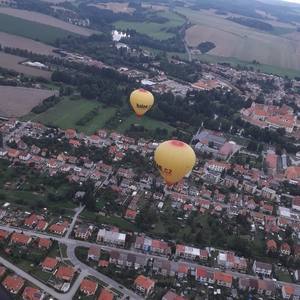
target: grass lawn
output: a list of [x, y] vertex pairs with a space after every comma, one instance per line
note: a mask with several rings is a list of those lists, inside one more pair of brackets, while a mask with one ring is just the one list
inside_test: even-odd
[[285, 282], [290, 282], [291, 284], [292, 280], [290, 274], [286, 271], [277, 271], [276, 273], [278, 280]]
[[184, 19], [176, 14], [172, 12], [160, 12], [156, 14], [161, 17], [168, 18], [166, 19], [170, 20], [164, 23], [146, 22], [119, 21], [115, 22], [114, 25], [117, 29], [123, 30], [130, 29], [135, 30], [139, 33], [147, 35], [154, 39], [161, 40], [165, 40], [173, 37], [175, 33], [168, 32], [168, 29], [178, 27], [184, 24]]
[[127, 129], [129, 129], [131, 125], [136, 124], [144, 126], [146, 129], [150, 130], [154, 130], [157, 128], [164, 129], [168, 130], [169, 134], [173, 131], [175, 130], [175, 128], [163, 122], [155, 120], [146, 116], [139, 118], [132, 114], [132, 115], [125, 120], [117, 127], [117, 131], [120, 132], [124, 133]]
[[297, 70], [287, 69], [275, 66], [270, 65], [262, 64], [257, 65], [250, 62], [240, 60], [235, 58], [227, 57], [223, 57], [212, 55], [206, 54], [202, 54], [197, 56], [198, 59], [202, 61], [213, 63], [228, 63], [235, 67], [238, 65], [248, 67], [253, 67], [254, 70], [259, 70], [262, 72], [269, 74], [273, 74], [281, 76], [288, 76], [289, 78], [293, 78], [299, 76], [300, 76], [300, 71]]
[[41, 281], [46, 283], [52, 275], [51, 273], [42, 271], [40, 268], [35, 268], [35, 269], [32, 273], [32, 275], [39, 279]]
[[95, 117], [83, 126], [76, 125], [76, 122], [88, 113], [100, 105], [98, 102], [81, 99], [79, 100], [72, 100], [65, 98], [56, 105], [55, 106], [40, 114], [30, 114], [25, 118], [29, 120], [41, 122], [47, 125], [57, 126], [64, 129], [71, 128], [76, 128], [77, 130], [86, 134], [92, 134], [97, 130], [103, 127], [106, 122], [115, 114], [116, 108], [111, 107], [107, 108], [100, 107], [99, 112]]
[[119, 227], [119, 228], [124, 230], [127, 231], [138, 231], [137, 227], [135, 225], [128, 221], [120, 217], [114, 216], [104, 216], [96, 214], [96, 213], [85, 210], [83, 213], [81, 213], [80, 217], [83, 218], [90, 220], [91, 220], [100, 224], [105, 223], [103, 224], [108, 224]]
[[7, 33], [17, 35], [36, 40], [46, 43], [51, 44], [55, 42], [57, 38], [62, 38], [66, 37], [70, 35], [76, 35], [76, 34], [62, 29], [47, 25], [31, 21], [26, 20], [16, 17], [4, 14], [0, 14], [0, 30]]

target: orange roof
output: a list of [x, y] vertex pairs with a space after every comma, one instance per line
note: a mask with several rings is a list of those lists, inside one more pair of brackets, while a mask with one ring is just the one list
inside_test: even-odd
[[54, 224], [48, 229], [51, 231], [59, 234], [63, 234], [65, 231], [67, 226], [64, 224]]
[[25, 282], [24, 279], [16, 275], [12, 276], [13, 275], [8, 275], [2, 283], [5, 288], [9, 290], [15, 292], [13, 293], [18, 293], [18, 292], [23, 286]]
[[284, 285], [283, 287], [285, 291], [286, 294], [289, 295], [293, 295], [293, 294], [295, 290], [295, 288], [293, 286], [289, 285]]
[[135, 279], [134, 284], [142, 287], [146, 290], [150, 289], [153, 285], [154, 287], [155, 282], [151, 279], [142, 275], [140, 275]]
[[75, 137], [76, 135], [76, 130], [72, 129], [67, 129], [65, 132], [66, 136], [71, 137]]
[[19, 150], [13, 149], [9, 149], [8, 152], [8, 156], [12, 158], [17, 158], [19, 156], [20, 152]]
[[225, 272], [215, 272], [214, 275], [214, 279], [217, 281], [219, 281], [232, 284], [232, 279], [233, 281], [232, 275], [224, 273]]
[[281, 250], [290, 251], [290, 247], [289, 244], [285, 243], [284, 242], [281, 246]]
[[31, 237], [24, 234], [15, 232], [15, 233], [12, 234], [11, 238], [11, 242], [14, 243], [21, 244], [25, 245], [29, 243], [31, 239]]
[[44, 238], [39, 238], [38, 246], [41, 248], [44, 248], [49, 249], [52, 244], [52, 241], [50, 239]]
[[178, 267], [178, 273], [182, 273], [187, 274], [189, 269], [187, 265], [188, 264], [182, 263], [180, 263]]
[[76, 147], [81, 145], [80, 141], [74, 139], [70, 139], [69, 142], [70, 145], [76, 146]]
[[178, 295], [171, 291], [168, 291], [163, 297], [164, 300], [184, 300], [185, 298], [183, 297]]
[[267, 154], [266, 158], [266, 162], [269, 168], [273, 168], [273, 169], [277, 168], [277, 162], [278, 156], [275, 154], [270, 153], [268, 154]]
[[109, 263], [107, 260], [99, 260], [98, 266], [101, 267], [108, 267]]
[[42, 268], [43, 268], [47, 269], [52, 270], [57, 266], [58, 262], [58, 260], [54, 258], [50, 257], [46, 257], [42, 263]]
[[275, 241], [273, 240], [268, 240], [267, 243], [267, 247], [269, 250], [272, 249], [277, 249], [277, 245]]
[[198, 278], [201, 277], [207, 277], [207, 273], [206, 269], [202, 268], [203, 267], [198, 267], [196, 270], [196, 275]]
[[176, 252], [184, 252], [185, 250], [185, 246], [180, 244], [177, 244], [176, 247]]
[[98, 300], [113, 300], [114, 298], [113, 294], [111, 292], [104, 288], [105, 289], [102, 289], [100, 294], [98, 298]]
[[42, 220], [38, 221], [38, 222], [36, 226], [36, 229], [42, 231], [40, 230], [45, 230], [48, 224], [47, 223], [45, 220]]
[[22, 295], [23, 299], [28, 300], [40, 300], [42, 295], [42, 293], [39, 289], [31, 287], [26, 287], [24, 290], [24, 291]]
[[136, 218], [137, 212], [135, 210], [127, 209], [125, 215], [127, 218], [134, 219]]
[[285, 173], [286, 178], [290, 180], [295, 180], [300, 178], [300, 166], [290, 166], [292, 167], [288, 167]]
[[98, 286], [97, 282], [94, 281], [89, 279], [85, 279], [81, 282], [80, 289], [80, 290], [87, 294], [92, 295], [94, 295], [96, 292]]
[[67, 266], [60, 266], [56, 274], [56, 277], [63, 280], [70, 281], [71, 281], [75, 273], [75, 272], [74, 268]]
[[0, 229], [0, 240], [5, 239], [9, 236], [9, 232], [8, 232], [5, 230]]

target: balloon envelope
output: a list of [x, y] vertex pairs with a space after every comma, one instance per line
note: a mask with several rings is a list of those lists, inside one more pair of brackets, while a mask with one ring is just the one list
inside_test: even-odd
[[154, 97], [152, 93], [146, 90], [142, 89], [138, 89], [134, 91], [133, 91], [130, 96], [130, 101], [131, 105], [137, 116], [141, 117], [142, 116], [149, 110], [150, 110], [153, 105], [154, 101]]
[[178, 182], [186, 175], [191, 171], [194, 166], [196, 161], [196, 157], [194, 152], [192, 148], [187, 144], [183, 142], [176, 140], [170, 140], [160, 144], [155, 151], [154, 156], [155, 163], [158, 168], [161, 175], [169, 185], [174, 184]]

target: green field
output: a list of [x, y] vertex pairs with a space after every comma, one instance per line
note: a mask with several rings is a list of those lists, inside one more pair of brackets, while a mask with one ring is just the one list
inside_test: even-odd
[[138, 125], [142, 126], [146, 129], [150, 130], [154, 130], [157, 128], [164, 129], [168, 130], [169, 134], [173, 131], [175, 130], [175, 128], [163, 122], [152, 119], [146, 116], [144, 116], [141, 118], [136, 117], [135, 115], [132, 115], [125, 120], [117, 127], [117, 131], [123, 133], [130, 128], [131, 125]]
[[0, 31], [28, 38], [50, 44], [52, 44], [59, 38], [64, 38], [70, 35], [75, 35], [77, 34], [55, 27], [46, 25], [32, 21], [25, 20], [20, 18], [4, 14], [0, 14]]
[[269, 74], [273, 74], [281, 76], [287, 76], [290, 78], [299, 77], [300, 75], [300, 71], [295, 70], [291, 69], [288, 69], [275, 66], [263, 64], [254, 64], [250, 62], [240, 60], [235, 58], [229, 57], [224, 57], [206, 54], [202, 54], [197, 56], [198, 59], [205, 62], [214, 63], [228, 63], [234, 67], [238, 66], [238, 65], [247, 67], [251, 67], [255, 70], [259, 70], [262, 72]]
[[92, 134], [97, 130], [103, 127], [107, 120], [108, 120], [116, 113], [116, 108], [100, 108], [98, 114], [90, 121], [86, 125], [82, 126], [76, 125], [76, 122], [86, 114], [99, 106], [98, 102], [81, 99], [79, 100], [74, 100], [64, 99], [56, 105], [45, 112], [40, 114], [30, 114], [25, 118], [34, 121], [42, 122], [47, 125], [57, 126], [64, 129], [71, 128], [75, 128], [79, 131], [88, 134]]
[[131, 30], [135, 30], [139, 33], [147, 35], [155, 39], [161, 40], [165, 40], [174, 37], [175, 34], [171, 32], [168, 32], [169, 29], [179, 27], [177, 26], [182, 26], [185, 22], [183, 18], [172, 12], [160, 12], [156, 15], [169, 19], [169, 21], [165, 23], [145, 22], [120, 21], [115, 22], [114, 25], [117, 29], [122, 30], [130, 29]]

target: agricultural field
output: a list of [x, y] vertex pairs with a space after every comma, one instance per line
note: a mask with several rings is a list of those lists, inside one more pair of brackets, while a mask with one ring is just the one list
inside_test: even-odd
[[20, 36], [42, 42], [47, 44], [53, 44], [59, 38], [64, 38], [73, 34], [75, 34], [68, 31], [62, 29], [31, 21], [25, 20], [21, 18], [16, 17], [0, 13], [0, 31], [15, 35]]
[[119, 3], [121, 2], [108, 2], [106, 3], [101, 3], [91, 4], [91, 6], [98, 7], [96, 8], [110, 10], [115, 13], [123, 13], [132, 14], [135, 10], [134, 8], [130, 7], [128, 2]]
[[176, 14], [168, 11], [169, 12], [160, 12], [156, 15], [169, 19], [166, 23], [144, 22], [119, 21], [114, 23], [115, 28], [121, 30], [131, 29], [143, 34], [147, 35], [155, 39], [160, 40], [165, 40], [173, 37], [175, 33], [168, 32], [169, 29], [178, 27], [184, 24], [184, 19]]
[[23, 49], [30, 51], [34, 53], [45, 55], [51, 55], [56, 56], [56, 54], [52, 52], [55, 48], [45, 44], [26, 38], [10, 34], [4, 32], [0, 32], [0, 44], [4, 47], [16, 48]]
[[217, 46], [208, 53], [220, 57], [235, 58], [242, 61], [249, 61], [256, 60], [263, 64], [272, 65], [283, 68], [292, 69], [299, 69], [300, 65], [300, 35], [298, 40], [294, 37], [298, 34], [292, 31], [297, 29], [289, 26], [285, 26], [280, 23], [275, 23], [279, 26], [275, 28], [274, 33], [270, 33], [261, 31], [241, 25], [225, 19], [224, 16], [217, 15], [211, 10], [206, 10], [196, 11], [186, 8], [178, 8], [177, 11], [185, 16], [191, 21], [192, 25], [186, 32], [185, 40], [190, 47], [196, 47], [201, 43], [207, 41], [212, 42]]
[[[3, 15], [5, 15], [25, 20], [31, 23], [33, 19], [35, 24], [36, 23], [42, 24], [46, 26], [49, 26], [60, 29], [62, 32], [67, 32], [85, 36], [92, 35], [93, 31], [83, 27], [77, 26], [47, 15], [35, 12], [23, 10], [4, 7], [0, 7], [0, 20], [2, 20], [0, 28], [1, 32], [6, 30], [2, 30], [2, 25], [9, 21], [7, 18], [2, 21]], [[27, 28], [24, 28], [23, 31], [27, 31]], [[43, 34], [48, 31], [42, 31]], [[36, 29], [37, 32], [40, 29]]]
[[45, 99], [55, 94], [55, 91], [49, 90], [19, 87], [9, 86], [0, 86], [0, 116], [9, 117], [19, 117], [29, 113], [31, 109], [41, 103]]
[[286, 76], [290, 78], [299, 77], [300, 75], [300, 71], [298, 70], [284, 68], [276, 66], [269, 65], [263, 64], [254, 64], [251, 62], [243, 61], [235, 58], [229, 57], [223, 57], [214, 55], [206, 54], [201, 54], [194, 56], [199, 60], [204, 62], [215, 63], [219, 62], [220, 63], [228, 63], [234, 67], [241, 66], [248, 67], [248, 68], [252, 67], [255, 70], [260, 71], [267, 74], [274, 74], [282, 77]]
[[[66, 129], [69, 128], [75, 128], [79, 131], [88, 134], [92, 134], [97, 130], [103, 127], [110, 118], [114, 116], [116, 109], [111, 107], [109, 108], [102, 108], [98, 102], [81, 99], [77, 100], [72, 100], [65, 98], [53, 107], [44, 112], [40, 114], [34, 114], [32, 113], [26, 116], [26, 119], [43, 123], [47, 125], [51, 125]], [[98, 114], [83, 126], [80, 126], [76, 124], [80, 119], [90, 112], [99, 107]]]
[[0, 66], [7, 69], [16, 71], [17, 72], [32, 76], [39, 76], [50, 80], [52, 72], [48, 71], [39, 69], [27, 66], [20, 64], [22, 62], [26, 60], [26, 59], [19, 56], [17, 56], [9, 54], [2, 52], [0, 52]]

